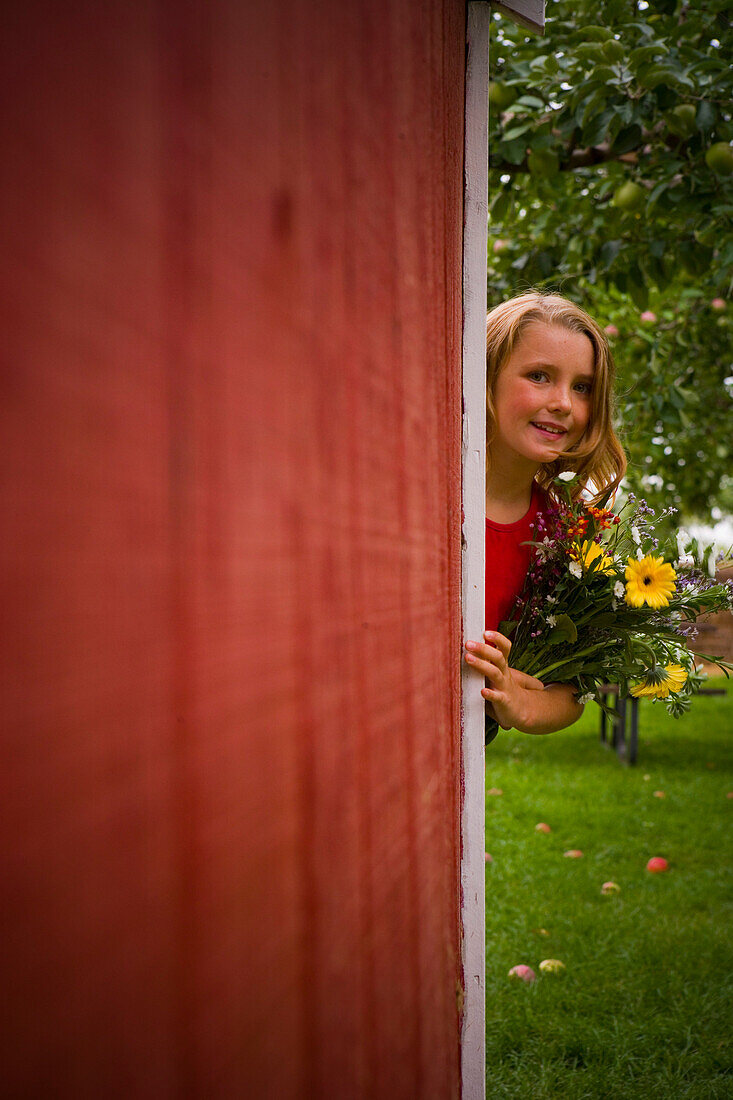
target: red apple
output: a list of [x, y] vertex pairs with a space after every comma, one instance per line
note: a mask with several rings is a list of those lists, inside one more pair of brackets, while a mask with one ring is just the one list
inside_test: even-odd
[[520, 980], [530, 984], [536, 980], [536, 975], [532, 968], [525, 964], [520, 964], [511, 968], [508, 975], [511, 978]]
[[612, 881], [607, 881], [602, 884], [601, 891], [602, 895], [608, 896], [620, 893], [620, 886], [616, 883]]
[[551, 828], [548, 823], [543, 822], [539, 822], [535, 827], [535, 831], [547, 834], [551, 832]]
[[564, 852], [564, 857], [571, 858], [580, 858], [584, 856], [582, 850], [575, 849], [571, 849]]
[[669, 865], [666, 859], [662, 857], [653, 857], [647, 862], [646, 869], [652, 873], [660, 873], [668, 870]]
[[657, 798], [661, 798], [662, 799], [666, 797], [665, 791], [657, 790], [653, 792], [653, 796]]
[[492, 863], [493, 861], [493, 857], [487, 852], [485, 852], [485, 862], [488, 863]]

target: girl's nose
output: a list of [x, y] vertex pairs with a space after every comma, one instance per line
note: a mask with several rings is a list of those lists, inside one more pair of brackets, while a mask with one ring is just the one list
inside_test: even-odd
[[548, 408], [570, 412], [572, 408], [571, 396], [569, 390], [562, 386], [556, 386], [552, 392]]

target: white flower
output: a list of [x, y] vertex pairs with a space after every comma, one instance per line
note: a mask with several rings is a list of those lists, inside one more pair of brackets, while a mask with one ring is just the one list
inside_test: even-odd
[[707, 564], [709, 576], [714, 579], [716, 575], [716, 559], [714, 549], [709, 555]]
[[589, 692], [583, 695], [578, 698], [578, 702], [583, 705], [593, 700], [594, 698], [594, 692]]
[[637, 558], [638, 560], [642, 560], [644, 558], [644, 554], [643, 550], [640, 545], [637, 549]]
[[553, 604], [557, 602], [557, 598], [553, 596], [549, 595], [546, 598], [546, 602], [550, 604]]
[[625, 587], [623, 583], [619, 579], [614, 585], [614, 596], [618, 599], [624, 598], [625, 593]]
[[556, 617], [551, 614], [546, 617], [546, 622], [550, 627], [554, 627], [556, 624]]
[[611, 604], [612, 610], [616, 610], [618, 606], [618, 603], [616, 599], [612, 599]]
[[564, 482], [568, 482], [574, 479], [576, 475], [575, 471], [568, 470], [563, 472], [558, 475], [559, 480]]
[[547, 559], [547, 555], [554, 545], [553, 541], [547, 536], [541, 542], [537, 547], [537, 555], [540, 562], [544, 563]]
[[579, 562], [574, 561], [570, 563], [569, 568], [570, 573], [577, 578], [582, 578], [582, 568]]
[[684, 559], [686, 555], [686, 548], [689, 540], [689, 536], [682, 528], [676, 532], [676, 538], [678, 549], [678, 555], [680, 560]]
[[631, 534], [634, 542], [637, 546], [641, 546], [641, 540], [639, 532], [637, 526], [631, 526]]

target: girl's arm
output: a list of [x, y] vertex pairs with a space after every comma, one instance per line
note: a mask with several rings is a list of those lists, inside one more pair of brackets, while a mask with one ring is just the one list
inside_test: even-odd
[[522, 732], [541, 735], [557, 731], [573, 724], [582, 715], [584, 707], [576, 701], [574, 688], [570, 684], [558, 683], [545, 686], [535, 678], [511, 668], [507, 660], [511, 646], [510, 640], [496, 631], [487, 631], [484, 636], [486, 643], [466, 643], [466, 661], [490, 681], [490, 687], [483, 687], [482, 694], [490, 705], [493, 716], [504, 729], [514, 728]]

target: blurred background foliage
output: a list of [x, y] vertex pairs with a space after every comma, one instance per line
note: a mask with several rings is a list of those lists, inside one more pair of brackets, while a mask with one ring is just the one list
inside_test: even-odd
[[681, 0], [549, 0], [545, 37], [532, 35], [497, 12], [492, 18], [490, 64], [490, 222], [488, 286], [490, 306], [529, 287], [554, 288], [582, 304], [609, 332], [618, 370], [618, 422], [629, 459], [628, 485], [657, 509], [676, 504], [682, 522], [705, 521], [733, 514], [733, 367], [731, 343], [733, 270], [733, 41], [730, 0], [712, 0], [700, 7]]

